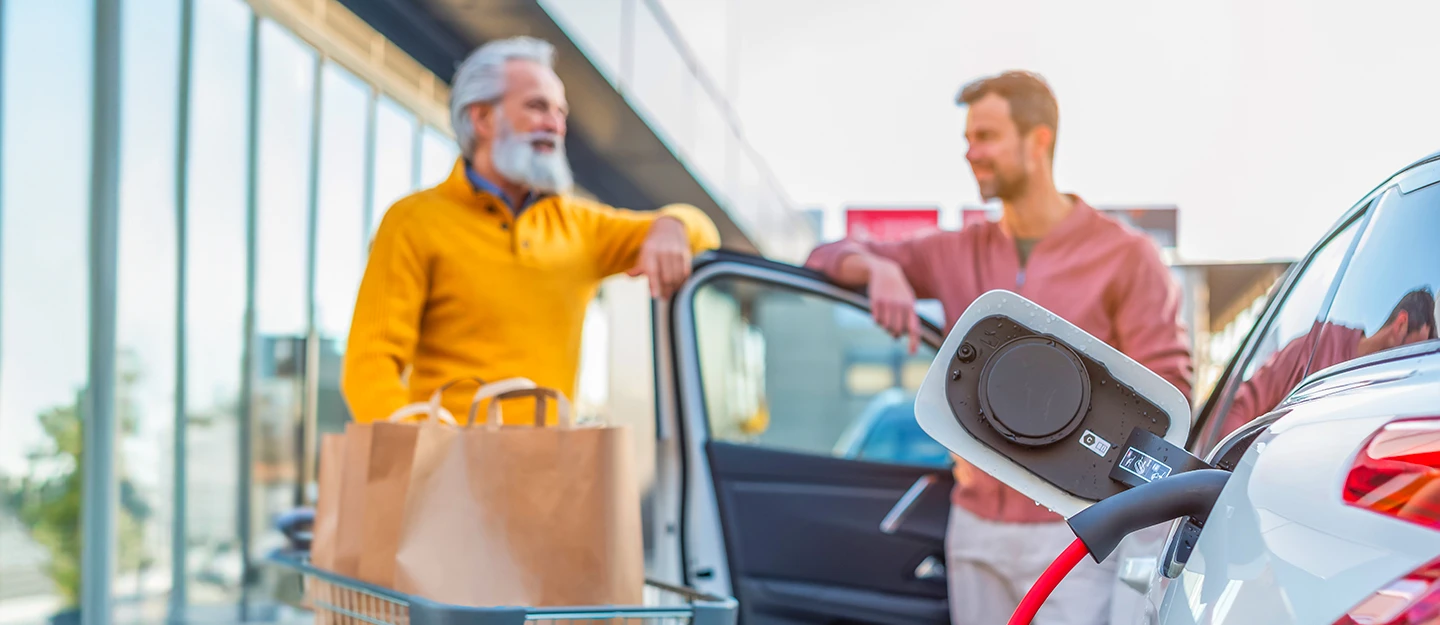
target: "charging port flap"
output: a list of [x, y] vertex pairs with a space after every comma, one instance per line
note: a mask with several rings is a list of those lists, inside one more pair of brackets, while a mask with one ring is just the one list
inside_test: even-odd
[[916, 398], [916, 418], [924, 431], [963, 460], [1067, 518], [1098, 501], [1165, 474], [1197, 468], [1179, 465], [1190, 426], [1190, 408], [1183, 394], [1165, 380], [1112, 347], [1025, 298], [1009, 291], [992, 291], [979, 297], [957, 320], [921, 385]]

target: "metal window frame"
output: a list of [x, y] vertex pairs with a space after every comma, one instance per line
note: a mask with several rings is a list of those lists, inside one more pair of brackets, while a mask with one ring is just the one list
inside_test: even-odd
[[307, 308], [301, 417], [301, 472], [297, 495], [297, 505], [308, 504], [307, 485], [315, 476], [318, 451], [317, 430], [320, 357], [317, 296], [318, 271], [318, 216], [320, 193], [320, 153], [322, 137], [323, 73], [327, 58], [323, 51], [316, 50], [313, 66], [308, 182], [309, 188], [307, 214], [306, 304]]
[[[414, 110], [410, 110], [414, 130], [412, 136], [412, 146], [411, 189], [421, 189], [423, 174], [422, 166], [423, 162], [423, 143], [426, 124]], [[409, 108], [402, 105], [402, 108]]]
[[[4, 121], [6, 97], [4, 86], [5, 76], [4, 70], [6, 59], [4, 52], [4, 36], [6, 25], [5, 12], [5, 4], [0, 1], [0, 380], [3, 380], [4, 344], [3, 324], [4, 312], [3, 300], [4, 276], [4, 226], [5, 216], [4, 193], [5, 188], [4, 183], [5, 162], [4, 157]], [[0, 386], [0, 393], [3, 393], [3, 386]]]
[[117, 561], [116, 546], [118, 483], [115, 475], [117, 426], [115, 399], [120, 169], [120, 138], [122, 28], [121, 3], [110, 0], [96, 0], [94, 18], [90, 218], [89, 229], [89, 337], [88, 389], [82, 410], [82, 438], [85, 450], [82, 478], [81, 535], [81, 617], [83, 625], [108, 625], [113, 619], [113, 584]]
[[241, 390], [239, 417], [240, 441], [237, 531], [242, 563], [239, 608], [240, 622], [250, 621], [251, 590], [249, 580], [253, 578], [255, 564], [252, 560], [251, 493], [253, 486], [253, 456], [254, 394], [256, 383], [256, 322], [257, 236], [259, 125], [259, 81], [261, 16], [251, 11], [248, 43], [247, 89], [246, 204], [245, 314], [244, 318]]
[[369, 87], [366, 116], [365, 157], [363, 179], [362, 221], [363, 225], [361, 240], [362, 258], [368, 257], [369, 242], [375, 227], [375, 214], [374, 205], [376, 193], [375, 187], [376, 159], [378, 124], [378, 109], [381, 92], [373, 83], [366, 83]]
[[186, 332], [188, 316], [187, 295], [188, 271], [188, 174], [192, 59], [195, 18], [194, 0], [180, 0], [180, 33], [177, 84], [177, 123], [175, 175], [176, 252], [175, 364], [173, 458], [174, 465], [172, 486], [174, 497], [171, 536], [171, 588], [166, 622], [175, 625], [183, 623], [189, 607], [187, 554], [188, 526], [188, 400], [187, 351]]

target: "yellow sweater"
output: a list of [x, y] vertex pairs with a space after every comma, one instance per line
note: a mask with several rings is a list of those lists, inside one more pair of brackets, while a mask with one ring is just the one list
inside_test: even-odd
[[[359, 291], [342, 372], [342, 390], [356, 421], [382, 420], [404, 404], [424, 400], [446, 381], [474, 375], [488, 382], [519, 375], [574, 398], [585, 312], [602, 279], [631, 269], [652, 222], [663, 215], [674, 216], [684, 222], [694, 252], [719, 247], [719, 233], [711, 220], [694, 206], [674, 205], [647, 212], [618, 209], [577, 198], [551, 196], [538, 200], [515, 219], [501, 198], [473, 188], [465, 173], [464, 161], [459, 159], [446, 182], [402, 199], [389, 209], [377, 230]], [[458, 384], [445, 393], [444, 406], [463, 422], [475, 384]], [[535, 408], [527, 399], [505, 405], [505, 423], [532, 423]]]

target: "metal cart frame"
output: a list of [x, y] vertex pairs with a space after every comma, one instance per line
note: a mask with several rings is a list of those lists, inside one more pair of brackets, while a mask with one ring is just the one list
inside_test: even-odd
[[736, 625], [738, 604], [735, 599], [710, 596], [693, 590], [647, 580], [646, 585], [647, 604], [653, 600], [660, 605], [634, 606], [585, 606], [550, 608], [528, 607], [493, 607], [479, 608], [443, 604], [372, 585], [311, 566], [306, 551], [285, 550], [269, 556], [267, 564], [299, 574], [306, 606], [315, 612], [317, 625], [525, 625], [535, 623], [563, 624], [601, 621], [618, 625]]

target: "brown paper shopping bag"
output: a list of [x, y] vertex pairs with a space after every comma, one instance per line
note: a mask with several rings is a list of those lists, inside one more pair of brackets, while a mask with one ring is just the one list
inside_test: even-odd
[[335, 538], [331, 572], [352, 577], [358, 572], [359, 559], [364, 547], [362, 534], [366, 503], [365, 495], [371, 439], [371, 425], [351, 422], [346, 425], [343, 459], [340, 468], [341, 475], [337, 511], [337, 522], [334, 532]]
[[[385, 420], [371, 424], [371, 438], [365, 495], [368, 503], [361, 533], [364, 549], [360, 556], [356, 578], [386, 588], [394, 588], [396, 555], [399, 544], [405, 502], [411, 479], [411, 472], [417, 449], [422, 439], [446, 440], [458, 434], [456, 419], [441, 404], [444, 392], [458, 383], [473, 381], [480, 385], [472, 399], [469, 421], [473, 421], [479, 402], [512, 391], [535, 388], [534, 382], [524, 378], [511, 378], [488, 384], [478, 378], [463, 378], [448, 382], [437, 389], [427, 402], [420, 402], [400, 409]], [[423, 419], [417, 423], [407, 422], [415, 418]]]
[[[526, 605], [530, 606], [637, 605], [643, 602], [644, 572], [639, 496], [628, 430], [620, 426], [573, 426], [568, 400], [551, 389], [536, 389], [510, 392], [491, 402], [485, 424], [467, 428], [451, 436], [421, 440], [416, 449], [396, 564], [397, 590], [441, 602], [469, 606]], [[536, 398], [536, 426], [500, 426], [500, 399]], [[558, 401], [559, 426], [544, 425], [547, 398]]]
[[[321, 440], [318, 481], [318, 497], [312, 529], [312, 539], [310, 553], [310, 563], [315, 567], [328, 570], [334, 567], [336, 532], [339, 520], [339, 503], [344, 457], [345, 436], [341, 434], [325, 434]], [[328, 605], [334, 602], [327, 584], [323, 586], [311, 583], [306, 585], [309, 605]], [[325, 625], [335, 621], [323, 610], [317, 613], [317, 623]]]
[[318, 496], [312, 528], [312, 540], [310, 554], [310, 563], [315, 567], [328, 570], [334, 567], [336, 531], [339, 519], [338, 509], [343, 468], [345, 436], [341, 434], [324, 434], [321, 440], [318, 477]]

